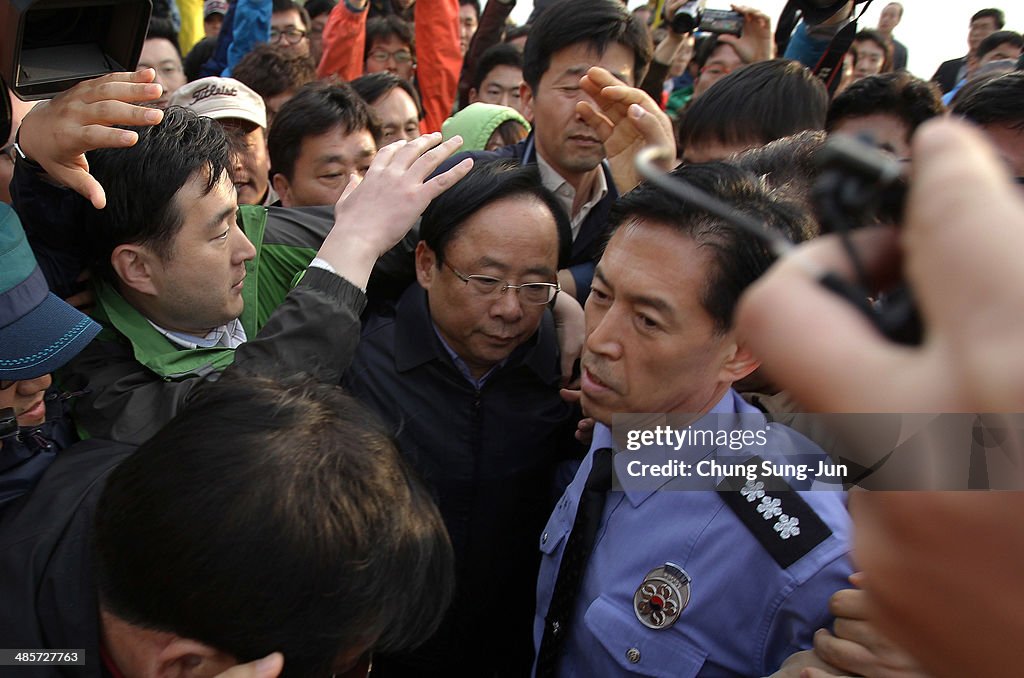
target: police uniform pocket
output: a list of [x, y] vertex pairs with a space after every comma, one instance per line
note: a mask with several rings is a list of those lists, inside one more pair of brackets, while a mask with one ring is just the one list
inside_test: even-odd
[[664, 678], [692, 678], [697, 676], [704, 664], [707, 653], [691, 645], [678, 633], [674, 633], [670, 629], [658, 630], [649, 629], [640, 622], [632, 609], [616, 605], [605, 596], [601, 596], [590, 605], [584, 617], [584, 622], [587, 629], [596, 639], [620, 669], [630, 675]]

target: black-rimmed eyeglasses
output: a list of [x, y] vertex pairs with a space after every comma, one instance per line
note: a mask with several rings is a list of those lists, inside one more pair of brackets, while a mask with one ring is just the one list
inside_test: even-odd
[[289, 28], [283, 31], [280, 31], [276, 29], [271, 29], [270, 34], [270, 43], [277, 43], [283, 37], [286, 43], [292, 45], [298, 44], [307, 34], [306, 31], [293, 28]]

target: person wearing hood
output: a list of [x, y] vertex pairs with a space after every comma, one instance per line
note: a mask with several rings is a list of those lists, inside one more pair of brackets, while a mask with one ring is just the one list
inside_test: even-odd
[[532, 127], [524, 117], [514, 109], [509, 107], [478, 102], [466, 107], [445, 121], [442, 126], [442, 133], [445, 141], [456, 135], [462, 136], [464, 141], [461, 151], [491, 151], [517, 143], [527, 137]]

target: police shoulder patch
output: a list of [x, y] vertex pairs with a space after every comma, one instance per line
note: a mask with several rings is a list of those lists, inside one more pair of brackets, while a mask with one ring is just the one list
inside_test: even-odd
[[[810, 552], [832, 534], [831, 530], [802, 497], [780, 478], [749, 480], [742, 477], [729, 477], [718, 484], [717, 491], [722, 499], [780, 566], [785, 569]], [[762, 460], [755, 456], [745, 463], [760, 465]]]

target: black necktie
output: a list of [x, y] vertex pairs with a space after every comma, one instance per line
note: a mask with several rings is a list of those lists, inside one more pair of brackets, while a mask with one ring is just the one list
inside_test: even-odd
[[593, 453], [592, 467], [581, 495], [572, 529], [565, 546], [545, 621], [544, 632], [539, 650], [536, 674], [537, 678], [551, 678], [555, 676], [562, 647], [567, 636], [575, 600], [594, 542], [601, 519], [607, 493], [611, 486], [612, 468], [612, 448], [600, 448]]

